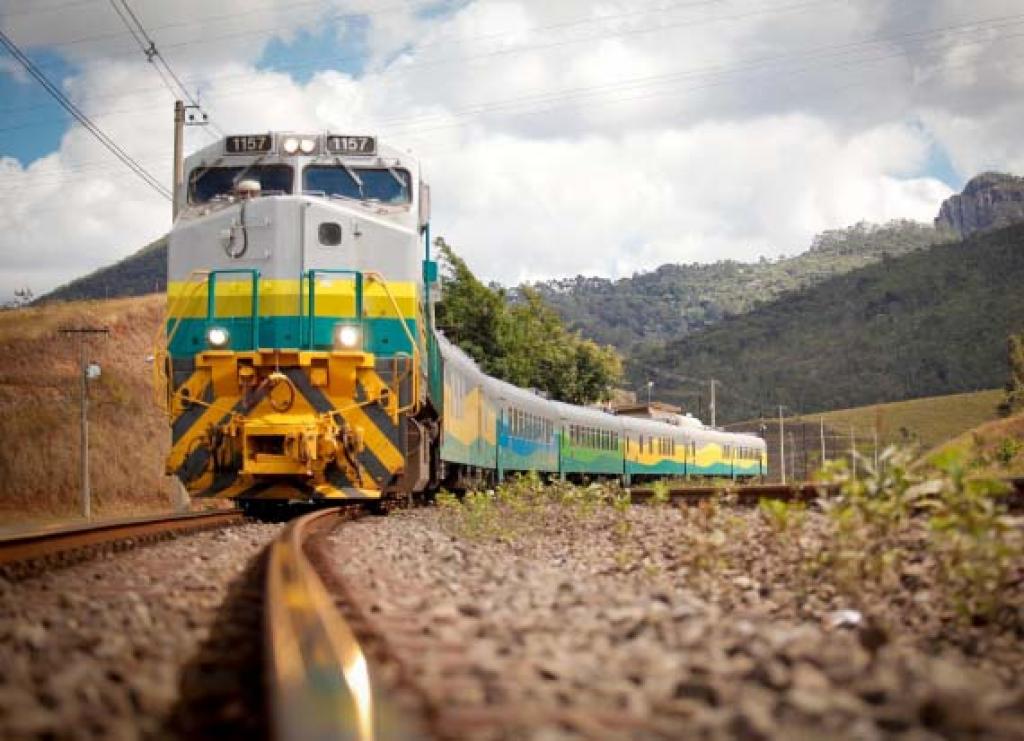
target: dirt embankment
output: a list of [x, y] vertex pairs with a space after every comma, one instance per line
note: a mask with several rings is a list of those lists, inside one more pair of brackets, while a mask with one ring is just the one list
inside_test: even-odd
[[87, 357], [102, 366], [102, 377], [90, 382], [90, 457], [94, 515], [111, 516], [167, 509], [172, 503], [170, 480], [163, 476], [163, 464], [169, 441], [166, 419], [154, 402], [152, 368], [147, 358], [153, 351], [153, 340], [164, 313], [165, 296], [153, 295], [138, 298], [66, 303], [0, 312], [0, 521], [6, 523], [73, 516], [78, 512], [80, 478], [79, 413], [79, 338], [60, 334], [61, 327], [108, 326], [110, 335], [89, 338]]

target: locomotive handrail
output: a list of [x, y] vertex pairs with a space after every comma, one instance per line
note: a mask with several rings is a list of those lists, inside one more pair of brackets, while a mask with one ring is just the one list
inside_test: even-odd
[[244, 274], [251, 276], [252, 286], [251, 306], [250, 345], [248, 349], [255, 350], [259, 347], [259, 290], [260, 270], [252, 268], [226, 268], [212, 270], [207, 272], [208, 295], [207, 300], [207, 325], [215, 320], [216, 306], [216, 283], [217, 275]]
[[[162, 321], [154, 339], [154, 373], [156, 377], [154, 385], [154, 392], [158, 391], [159, 381], [162, 376], [166, 392], [159, 402], [166, 413], [170, 413], [171, 392], [169, 376], [163, 372], [164, 358], [170, 358], [170, 345], [181, 323], [183, 317], [175, 311], [180, 303], [187, 297], [191, 298], [192, 293], [200, 286], [205, 284], [195, 280], [198, 276], [207, 276], [210, 271], [203, 269], [197, 269], [190, 272], [184, 283], [191, 285], [191, 292], [183, 291], [168, 308], [167, 315], [175, 317], [171, 330], [167, 331], [167, 319]], [[161, 350], [159, 339], [162, 332], [165, 336], [164, 346]]]
[[306, 277], [308, 284], [308, 294], [307, 298], [309, 314], [308, 321], [308, 349], [314, 349], [315, 341], [315, 279], [317, 274], [351, 275], [354, 279], [355, 287], [355, 318], [362, 329], [363, 322], [363, 273], [357, 270], [347, 269], [312, 268], [307, 271]]
[[399, 306], [382, 275], [375, 272], [366, 272], [365, 276], [372, 282], [380, 283], [398, 318], [411, 347], [414, 370], [413, 374], [412, 403], [399, 411], [404, 411], [408, 409], [417, 410], [419, 406], [419, 361], [420, 357], [419, 346], [402, 314]]

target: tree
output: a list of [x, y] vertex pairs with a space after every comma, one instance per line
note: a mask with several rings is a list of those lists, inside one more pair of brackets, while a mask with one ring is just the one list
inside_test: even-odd
[[504, 297], [481, 283], [473, 274], [464, 261], [453, 252], [443, 239], [439, 237], [434, 241], [441, 255], [442, 273], [442, 299], [437, 306], [436, 320], [439, 327], [447, 332], [463, 350], [486, 369], [491, 363], [500, 362], [503, 355], [503, 348], [499, 339], [500, 327], [506, 310]]
[[485, 286], [442, 239], [435, 242], [441, 256], [442, 269], [442, 298], [437, 307], [438, 326], [488, 374], [521, 387], [537, 389], [552, 398], [572, 403], [583, 404], [610, 398], [611, 388], [622, 376], [622, 361], [611, 347], [602, 347], [567, 330], [556, 312], [546, 303], [538, 290], [522, 285], [511, 294], [498, 285]]
[[999, 406], [1000, 414], [1009, 415], [1024, 408], [1024, 334], [1017, 334], [1008, 336], [1008, 360], [1010, 368], [1010, 377], [1005, 387], [1006, 395]]

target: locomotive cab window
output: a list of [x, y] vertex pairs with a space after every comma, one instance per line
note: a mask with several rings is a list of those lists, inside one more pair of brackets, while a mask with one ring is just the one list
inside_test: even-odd
[[356, 168], [338, 165], [309, 165], [303, 171], [303, 192], [321, 193], [331, 196], [378, 202], [391, 205], [408, 205], [411, 201], [410, 175], [407, 170], [395, 168]]
[[230, 196], [234, 193], [237, 183], [243, 180], [257, 180], [260, 184], [261, 195], [282, 194], [292, 193], [294, 174], [293, 168], [287, 165], [255, 165], [248, 167], [244, 166], [224, 167], [200, 167], [193, 170], [189, 177], [189, 201], [194, 204], [206, 203], [218, 197]]

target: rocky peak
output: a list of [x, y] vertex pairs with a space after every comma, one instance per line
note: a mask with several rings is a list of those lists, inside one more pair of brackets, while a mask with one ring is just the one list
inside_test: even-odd
[[974, 177], [966, 185], [962, 193], [952, 196], [944, 201], [935, 220], [936, 228], [950, 228], [962, 237], [1024, 221], [1024, 178], [1002, 173], [987, 172]]

